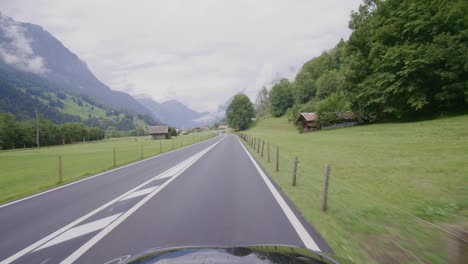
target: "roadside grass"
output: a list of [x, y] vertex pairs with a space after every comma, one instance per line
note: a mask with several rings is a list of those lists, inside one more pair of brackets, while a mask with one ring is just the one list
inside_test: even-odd
[[[113, 169], [113, 148], [116, 148], [116, 168], [142, 159], [141, 152], [143, 146], [143, 159], [172, 150], [172, 139], [166, 140], [152, 140], [149, 136], [139, 137], [115, 138], [91, 142], [58, 146], [0, 151], [0, 203], [2, 203], [23, 197], [92, 175]], [[202, 132], [174, 137], [174, 149], [184, 147], [211, 137], [216, 134], [209, 132]], [[58, 155], [62, 155], [62, 169], [63, 181], [59, 183], [58, 170]], [[160, 141], [162, 148], [160, 152]]]
[[[264, 147], [264, 158], [249, 146], [251, 152], [301, 212], [307, 221], [319, 231], [337, 255], [358, 263], [448, 263], [447, 243], [456, 227], [468, 223], [468, 115], [411, 123], [395, 123], [379, 124], [301, 134], [284, 118], [269, 118], [258, 121], [245, 133], [270, 143], [271, 162], [267, 163], [267, 142]], [[320, 211], [324, 164], [331, 164], [329, 187], [328, 211], [324, 213]], [[298, 156], [297, 187], [291, 187], [294, 156]], [[280, 171], [275, 173], [275, 147], [280, 147]]]

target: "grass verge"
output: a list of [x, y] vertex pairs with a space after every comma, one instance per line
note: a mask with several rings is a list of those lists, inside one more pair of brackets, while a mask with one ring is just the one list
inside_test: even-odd
[[[149, 137], [138, 137], [118, 138], [92, 142], [68, 145], [4, 151], [0, 151], [0, 203], [6, 202], [23, 197], [108, 170], [113, 169], [113, 148], [116, 148], [116, 167], [173, 150], [179, 148], [192, 144], [211, 137], [216, 134], [209, 132], [183, 135], [167, 140], [153, 140]], [[62, 170], [63, 180], [59, 183], [58, 170], [58, 156], [62, 156]]]
[[[245, 133], [265, 142], [263, 158], [253, 147], [248, 148], [302, 213], [306, 220], [318, 230], [338, 255], [358, 263], [448, 263], [447, 243], [457, 225], [468, 222], [468, 115], [455, 117], [411, 123], [388, 123], [301, 134], [285, 119], [270, 118], [259, 121]], [[328, 211], [324, 213], [320, 211], [323, 171], [326, 163], [331, 165]], [[299, 162], [296, 188], [291, 186], [293, 159], [297, 155]], [[275, 146], [280, 148], [280, 172], [275, 172]], [[270, 147], [271, 163], [267, 162], [268, 143]]]

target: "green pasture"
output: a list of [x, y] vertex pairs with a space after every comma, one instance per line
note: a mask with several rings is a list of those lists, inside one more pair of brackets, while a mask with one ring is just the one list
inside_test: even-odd
[[[16, 199], [91, 175], [114, 168], [113, 148], [116, 150], [116, 167], [173, 150], [173, 144], [175, 149], [189, 145], [216, 135], [210, 132], [182, 135], [166, 140], [153, 140], [149, 137], [138, 137], [118, 138], [92, 142], [58, 146], [0, 151], [0, 203]], [[59, 182], [58, 161], [58, 156], [62, 156], [62, 169], [63, 181]]]
[[[456, 233], [457, 228], [468, 223], [468, 115], [410, 123], [390, 123], [361, 126], [301, 134], [284, 118], [269, 118], [258, 121], [246, 133], [265, 142], [263, 156], [251, 147], [249, 149], [301, 212], [307, 221], [319, 231], [338, 255], [359, 263], [447, 263], [448, 256], [447, 245]], [[324, 167], [327, 162], [331, 166], [328, 211], [324, 213], [320, 211]], [[291, 187], [293, 160], [296, 155], [299, 161], [296, 187]], [[275, 172], [275, 146], [279, 146], [279, 172]], [[271, 162], [266, 161], [269, 144]]]

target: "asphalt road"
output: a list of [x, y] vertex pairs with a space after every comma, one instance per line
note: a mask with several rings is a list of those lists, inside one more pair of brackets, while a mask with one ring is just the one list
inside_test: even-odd
[[0, 205], [0, 264], [9, 263], [105, 263], [115, 259], [138, 255], [150, 249], [183, 246], [236, 246], [258, 244], [282, 244], [300, 246], [319, 251], [330, 252], [329, 248], [320, 236], [307, 224], [294, 207], [250, 155], [234, 135], [222, 135], [200, 143], [148, 159], [13, 203]]

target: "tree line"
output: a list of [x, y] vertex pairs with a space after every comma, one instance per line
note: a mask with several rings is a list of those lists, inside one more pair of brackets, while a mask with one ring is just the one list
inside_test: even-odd
[[293, 82], [283, 78], [270, 89], [264, 88], [259, 91], [255, 104], [256, 116], [271, 115], [277, 117], [285, 115], [292, 121], [296, 120], [300, 112], [317, 112], [320, 124], [324, 125], [333, 123], [340, 119], [340, 113], [350, 111], [355, 113], [357, 121], [364, 122], [395, 120], [408, 120], [431, 117], [443, 114], [466, 112], [468, 104], [468, 34], [466, 14], [468, 10], [468, 2], [461, 0], [365, 0], [357, 12], [352, 12], [348, 27], [353, 31], [348, 41], [341, 40], [336, 46], [305, 63]]
[[[90, 141], [99, 140], [104, 138], [104, 131], [101, 129], [93, 127], [87, 127], [81, 123], [71, 122], [57, 125], [40, 115], [38, 121], [39, 133], [39, 138], [40, 146], [46, 146], [72, 143], [84, 141]], [[36, 120], [32, 119], [31, 120], [17, 121], [14, 115], [7, 113], [0, 113], [0, 149], [8, 149], [28, 147], [32, 147], [36, 146]]]

